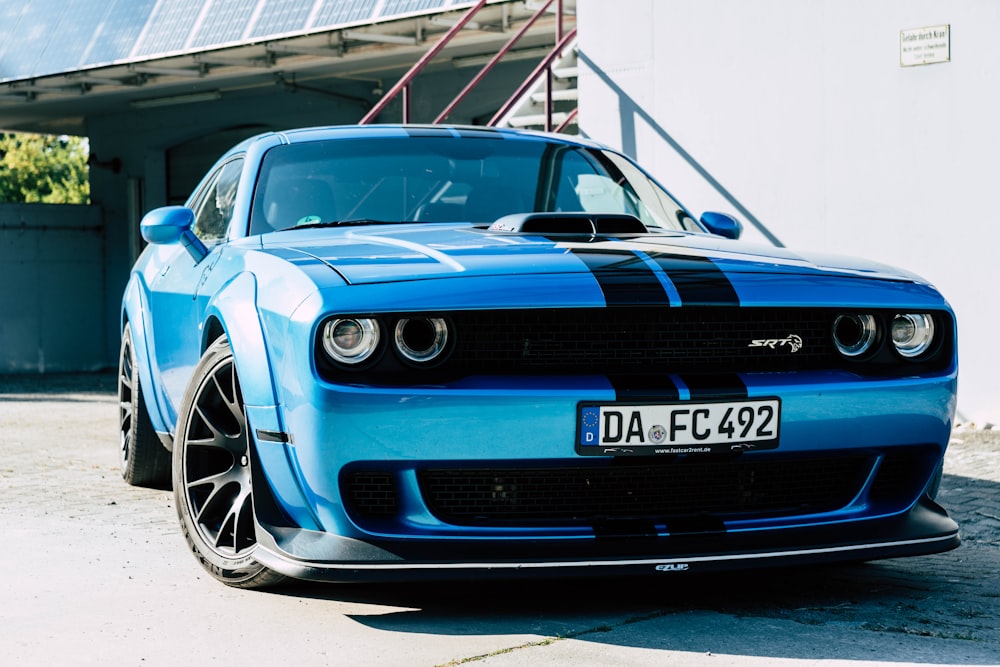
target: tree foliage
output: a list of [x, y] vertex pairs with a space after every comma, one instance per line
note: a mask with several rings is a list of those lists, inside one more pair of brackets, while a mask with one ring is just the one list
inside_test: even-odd
[[15, 133], [0, 134], [0, 202], [13, 203], [50, 203], [85, 204], [89, 202], [88, 143], [86, 139], [79, 137]]

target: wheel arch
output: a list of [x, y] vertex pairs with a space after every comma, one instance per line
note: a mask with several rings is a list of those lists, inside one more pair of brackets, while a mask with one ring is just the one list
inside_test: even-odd
[[213, 296], [207, 307], [202, 328], [201, 349], [203, 353], [220, 336], [225, 335], [229, 342], [240, 381], [246, 408], [256, 430], [283, 432], [283, 421], [280, 414], [278, 397], [275, 385], [272, 359], [264, 327], [257, 305], [258, 282], [253, 274], [244, 272], [237, 275]]
[[207, 318], [203, 328], [203, 334], [199, 352], [203, 355], [211, 344], [219, 338], [223, 336], [228, 336], [226, 330], [218, 316], [213, 314]]

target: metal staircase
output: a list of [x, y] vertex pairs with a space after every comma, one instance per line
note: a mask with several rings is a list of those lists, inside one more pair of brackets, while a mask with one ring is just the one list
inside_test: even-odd
[[[486, 125], [537, 129], [577, 134], [577, 44], [575, 27], [566, 33], [563, 29], [564, 16], [571, 15], [575, 24], [575, 0], [528, 0], [524, 5], [536, 11], [509, 40], [484, 66], [432, 122], [436, 124], [444, 122], [455, 108], [514, 47], [536, 22], [547, 16], [555, 16], [554, 46]], [[456, 21], [450, 22], [451, 28], [421, 57], [359, 122], [365, 124], [374, 122], [396, 96], [402, 98], [402, 122], [411, 122], [410, 100], [412, 84], [417, 75], [463, 30], [478, 25], [473, 22], [475, 15], [487, 6], [490, 0], [479, 0]]]
[[534, 129], [577, 134], [578, 89], [577, 84], [578, 74], [577, 41], [575, 35], [555, 56], [548, 71], [539, 76], [536, 82], [510, 103], [504, 113], [495, 115], [489, 124], [495, 126]]

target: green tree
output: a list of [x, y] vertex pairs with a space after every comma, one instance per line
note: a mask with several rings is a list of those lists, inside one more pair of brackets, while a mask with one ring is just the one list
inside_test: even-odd
[[0, 202], [17, 203], [54, 203], [89, 204], [88, 143], [86, 139], [79, 137], [32, 134], [26, 133], [0, 133]]

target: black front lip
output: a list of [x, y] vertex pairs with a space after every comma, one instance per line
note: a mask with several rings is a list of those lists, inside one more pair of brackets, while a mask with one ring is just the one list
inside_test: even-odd
[[859, 561], [931, 554], [950, 550], [960, 546], [958, 526], [941, 507], [925, 496], [908, 512], [894, 517], [832, 525], [738, 533], [691, 533], [669, 537], [643, 538], [616, 536], [562, 540], [457, 541], [453, 540], [396, 539], [367, 542], [316, 531], [259, 526], [259, 545], [253, 557], [263, 565], [294, 578], [330, 582], [439, 580], [486, 577], [563, 577], [650, 574], [681, 571], [706, 572], [765, 567]]

